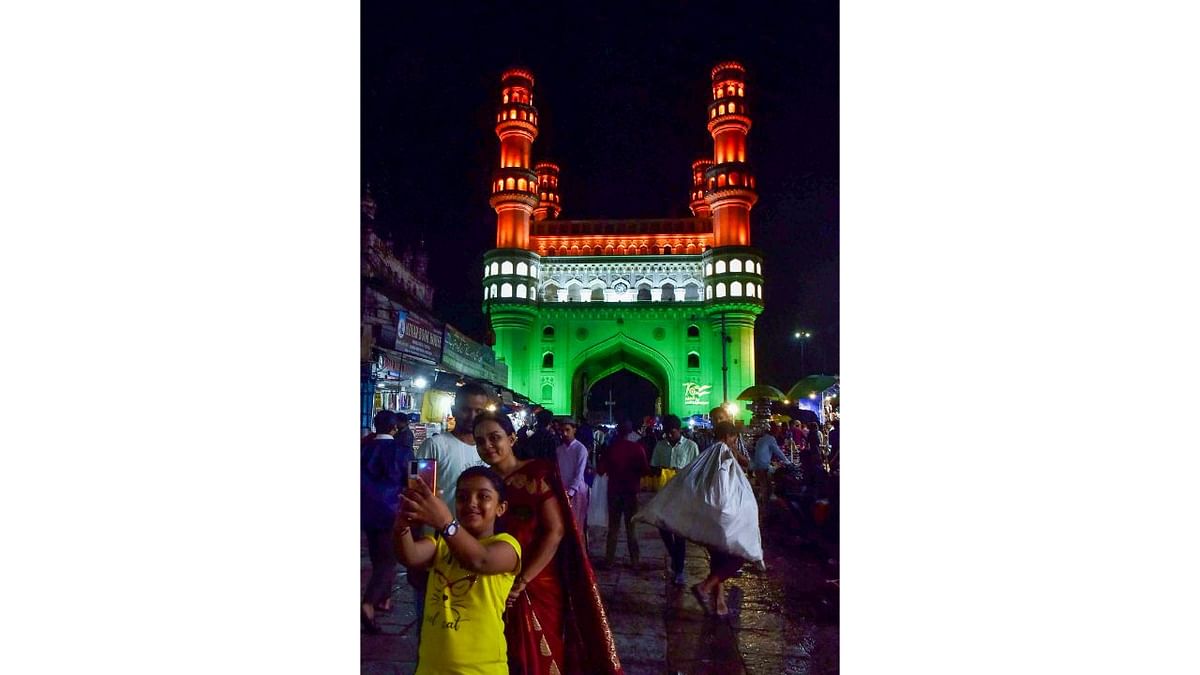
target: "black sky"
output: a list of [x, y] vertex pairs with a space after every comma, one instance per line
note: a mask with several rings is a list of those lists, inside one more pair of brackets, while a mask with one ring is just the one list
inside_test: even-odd
[[647, 2], [645, 7], [574, 3], [443, 3], [439, 6], [369, 1], [363, 4], [362, 59], [362, 180], [370, 183], [379, 206], [378, 221], [400, 236], [423, 239], [429, 248], [437, 314], [478, 339], [483, 331], [481, 270], [483, 253], [494, 245], [495, 214], [487, 204], [489, 176], [498, 162], [498, 141], [493, 131], [501, 71], [518, 64], [534, 72], [540, 134], [534, 145], [534, 160], [551, 159], [561, 166], [562, 219], [689, 217], [690, 161], [712, 155], [712, 142], [705, 128], [710, 68], [721, 60], [737, 59], [747, 67], [747, 100], [754, 124], [748, 140], [748, 159], [755, 169], [760, 200], [752, 212], [752, 244], [764, 251], [765, 309], [757, 323], [758, 380], [786, 389], [800, 376], [799, 353], [791, 334], [802, 327], [814, 333], [805, 355], [809, 372], [838, 373], [838, 3], [824, 0], [772, 4], [736, 3]]

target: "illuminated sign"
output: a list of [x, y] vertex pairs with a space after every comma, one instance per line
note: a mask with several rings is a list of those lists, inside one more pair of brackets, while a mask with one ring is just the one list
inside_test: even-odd
[[708, 400], [708, 395], [713, 385], [700, 385], [696, 383], [689, 382], [684, 384], [684, 401], [685, 405], [706, 405]]

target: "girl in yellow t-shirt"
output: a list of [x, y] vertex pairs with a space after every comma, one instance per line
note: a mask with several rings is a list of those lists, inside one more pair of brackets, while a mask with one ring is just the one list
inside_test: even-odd
[[[456, 507], [459, 519], [454, 519], [443, 501], [421, 480], [404, 493], [396, 523], [395, 540], [398, 559], [409, 569], [431, 569], [426, 595], [416, 674], [507, 675], [508, 669], [503, 617], [505, 602], [520, 569], [520, 545], [510, 534], [494, 534], [495, 521], [506, 509], [503, 480], [488, 467], [472, 467], [463, 471], [456, 483]], [[409, 527], [414, 524], [431, 525], [438, 534], [414, 541]]]

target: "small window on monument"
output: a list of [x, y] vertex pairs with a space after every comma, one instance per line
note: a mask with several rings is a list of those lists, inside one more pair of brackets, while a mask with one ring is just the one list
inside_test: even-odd
[[687, 329], [687, 338], [698, 339], [699, 337], [699, 329], [697, 325], [689, 325]]
[[698, 353], [694, 352], [690, 352], [687, 357], [687, 367], [695, 369], [700, 367], [700, 361]]
[[542, 366], [544, 368], [553, 368], [554, 364], [554, 357], [552, 352], [548, 352], [543, 355]]
[[542, 334], [544, 339], [553, 339], [555, 335], [555, 329], [551, 326], [545, 326]]

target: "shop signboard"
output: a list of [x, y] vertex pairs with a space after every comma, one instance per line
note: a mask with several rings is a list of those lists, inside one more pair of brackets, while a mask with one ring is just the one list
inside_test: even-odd
[[418, 312], [398, 306], [398, 316], [395, 346], [396, 351], [436, 365], [441, 362], [443, 350], [443, 329], [442, 324]]
[[501, 384], [497, 374], [495, 356], [491, 348], [473, 340], [451, 325], [446, 324], [443, 357], [443, 365], [460, 374]]

